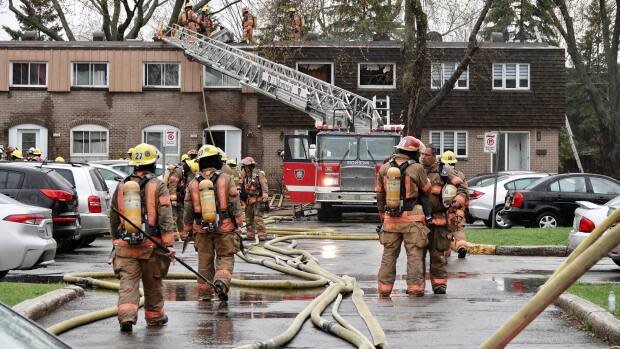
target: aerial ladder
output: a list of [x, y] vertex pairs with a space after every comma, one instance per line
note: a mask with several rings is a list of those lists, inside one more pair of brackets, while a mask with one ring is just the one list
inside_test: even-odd
[[209, 37], [177, 25], [159, 31], [159, 39], [179, 48], [195, 60], [215, 70], [239, 80], [242, 86], [246, 86], [266, 96], [270, 97], [305, 113], [312, 117], [317, 125], [346, 129], [355, 132], [367, 132], [383, 125], [383, 121], [379, 113], [375, 109], [373, 101], [293, 69], [285, 65], [274, 62], [249, 52], [240, 49], [216, 39], [217, 33]]

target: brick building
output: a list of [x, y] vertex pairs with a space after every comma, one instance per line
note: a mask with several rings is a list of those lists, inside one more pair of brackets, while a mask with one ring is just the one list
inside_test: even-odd
[[[180, 140], [176, 146], [163, 147], [167, 161], [175, 161], [187, 150], [212, 138], [234, 159], [251, 154], [275, 180], [279, 175], [281, 161], [278, 155], [285, 134], [314, 133], [314, 121], [304, 114], [240, 85], [238, 81], [188, 60], [180, 50], [159, 42], [0, 42], [0, 144], [27, 148], [38, 145], [47, 157], [61, 156], [77, 161], [121, 157], [129, 147], [141, 142], [151, 143], [162, 149], [166, 135], [172, 133]], [[483, 152], [483, 135], [485, 131], [501, 131], [499, 169], [548, 171], [555, 172], [558, 168], [558, 141], [564, 113], [564, 49], [538, 44], [505, 43], [484, 43], [466, 73], [461, 76], [456, 88], [424, 121], [423, 140], [455, 151], [460, 159], [459, 166], [468, 175], [491, 171], [492, 158]], [[380, 113], [394, 123], [400, 123], [403, 99], [400, 89], [402, 66], [399, 42], [331, 42], [311, 41], [291, 44], [284, 43], [267, 48], [240, 46], [374, 100]], [[466, 44], [433, 42], [425, 81], [428, 99], [450, 75], [464, 51]]]

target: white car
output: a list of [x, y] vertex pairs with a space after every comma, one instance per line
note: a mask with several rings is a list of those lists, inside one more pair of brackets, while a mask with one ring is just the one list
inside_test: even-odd
[[[597, 226], [601, 224], [608, 215], [614, 210], [620, 207], [620, 196], [618, 196], [603, 205], [600, 205], [586, 201], [579, 201], [575, 202], [580, 206], [575, 211], [575, 215], [571, 232], [569, 234], [569, 248], [573, 249], [587, 237]], [[618, 245], [607, 255], [620, 267], [620, 245]]]
[[52, 213], [50, 209], [23, 204], [0, 193], [0, 278], [4, 277], [10, 270], [19, 269], [29, 269], [53, 263], [55, 258], [57, 245], [52, 235], [53, 228], [52, 221]]
[[116, 168], [105, 165], [94, 163], [89, 163], [92, 167], [96, 168], [99, 173], [106, 183], [109, 190], [109, 194], [113, 195], [119, 182], [128, 176], [128, 174]]
[[[469, 187], [469, 199], [468, 210], [473, 220], [482, 220], [488, 227], [492, 226], [493, 193], [495, 177], [489, 177], [479, 182], [477, 186]], [[495, 200], [496, 213], [495, 226], [499, 228], [511, 228], [511, 224], [503, 220], [499, 213], [504, 207], [505, 199], [506, 195], [509, 190], [519, 190], [525, 188], [531, 183], [540, 178], [548, 176], [546, 173], [524, 173], [526, 174], [500, 175], [497, 179], [497, 194]]]
[[[130, 165], [128, 160], [99, 160], [95, 161], [92, 161], [88, 164], [99, 164], [108, 166], [125, 173], [129, 174], [133, 173], [134, 166]], [[156, 166], [155, 175], [159, 178], [163, 178], [165, 170], [161, 164], [157, 163]]]

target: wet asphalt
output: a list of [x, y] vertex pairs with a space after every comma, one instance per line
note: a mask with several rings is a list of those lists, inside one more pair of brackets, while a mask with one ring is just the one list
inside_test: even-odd
[[[465, 259], [458, 259], [453, 255], [449, 260], [449, 285], [447, 295], [433, 295], [428, 281], [424, 298], [413, 298], [404, 293], [405, 256], [401, 255], [398, 266], [398, 279], [391, 299], [379, 298], [376, 292], [376, 275], [382, 251], [377, 241], [345, 241], [301, 240], [298, 247], [312, 253], [324, 268], [337, 274], [354, 276], [365, 293], [366, 302], [383, 327], [392, 348], [476, 348], [526, 302], [564, 258], [548, 257], [469, 256]], [[166, 309], [170, 323], [162, 328], [146, 328], [142, 312], [132, 334], [122, 334], [114, 317], [63, 333], [60, 337], [75, 348], [229, 348], [276, 336], [286, 328], [297, 314], [323, 290], [283, 291], [232, 288], [228, 304], [197, 301], [194, 282], [175, 281], [165, 284]], [[550, 306], [510, 344], [509, 348], [603, 348], [609, 345], [584, 331], [555, 306]], [[40, 281], [57, 280], [66, 272], [89, 271], [112, 271], [105, 262], [111, 245], [110, 240], [100, 239], [89, 247], [58, 257], [55, 265], [45, 269], [9, 273], [7, 279]], [[56, 312], [39, 321], [44, 327], [68, 318], [116, 304], [116, 294], [106, 291], [88, 290], [84, 299], [71, 302]], [[308, 319], [298, 335], [287, 347], [294, 348], [351, 348], [351, 344], [318, 330]], [[281, 225], [312, 227], [332, 227], [341, 232], [372, 232], [377, 223], [370, 223], [361, 216], [353, 216], [343, 223], [323, 224], [314, 221], [287, 223]], [[282, 275], [264, 267], [247, 264], [237, 258], [234, 277], [242, 279], [282, 279]], [[620, 269], [608, 259], [603, 259], [581, 280], [620, 282]], [[357, 328], [370, 337], [350, 298], [346, 298], [339, 312]], [[184, 256], [189, 264], [196, 266], [196, 255], [191, 244]], [[171, 271], [184, 271], [181, 265], [174, 264]], [[323, 315], [330, 320], [331, 306]]]

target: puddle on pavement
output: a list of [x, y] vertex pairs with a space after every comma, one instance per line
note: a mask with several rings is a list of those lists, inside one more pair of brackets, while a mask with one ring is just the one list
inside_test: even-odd
[[[296, 300], [311, 301], [323, 292], [324, 288], [294, 290], [266, 289], [233, 287], [229, 294], [230, 299], [229, 303], [236, 303], [244, 305], [253, 304], [253, 305], [262, 304], [267, 304], [273, 302]], [[164, 297], [165, 301], [198, 301], [198, 294], [196, 282], [168, 282], [164, 282]]]
[[545, 278], [493, 278], [493, 280], [497, 285], [498, 290], [507, 292], [512, 293], [535, 293], [541, 285], [545, 283], [547, 279]]

